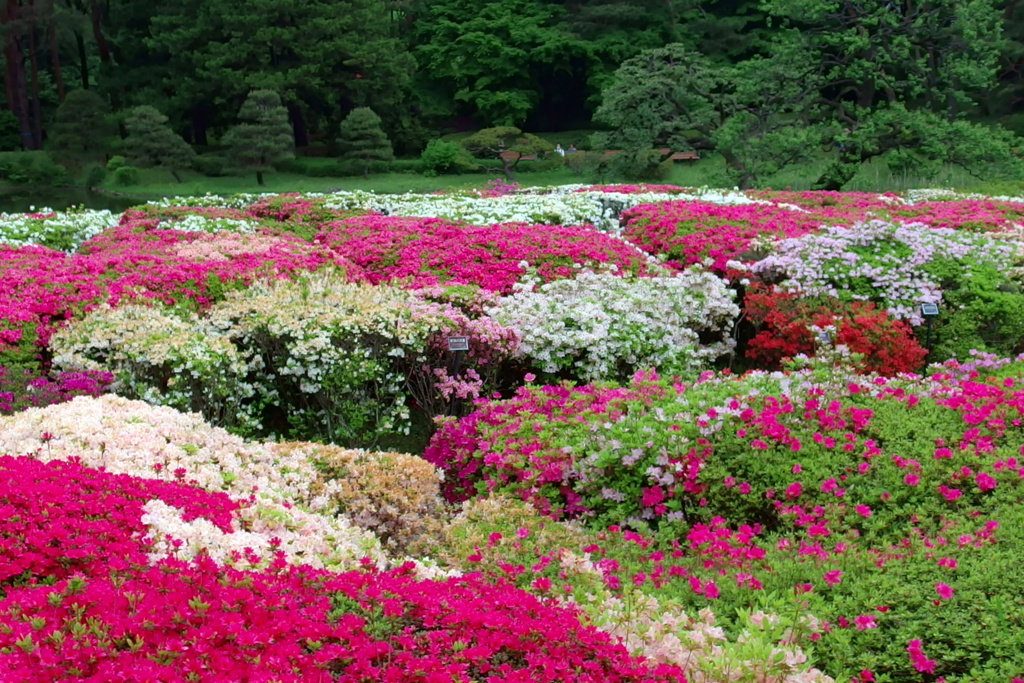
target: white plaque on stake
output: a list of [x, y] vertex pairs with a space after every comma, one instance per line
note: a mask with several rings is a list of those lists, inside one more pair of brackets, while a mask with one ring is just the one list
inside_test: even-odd
[[453, 336], [448, 338], [448, 350], [453, 352], [458, 351], [468, 351], [468, 337], [462, 336]]

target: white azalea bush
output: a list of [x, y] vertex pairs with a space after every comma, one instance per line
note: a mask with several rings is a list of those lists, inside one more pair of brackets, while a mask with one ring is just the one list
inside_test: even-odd
[[[732, 291], [724, 280], [701, 268], [695, 266], [680, 273], [638, 278], [621, 278], [613, 272], [596, 272], [583, 268], [576, 277], [543, 284], [531, 274], [515, 286], [514, 294], [503, 298], [487, 312], [500, 323], [514, 329], [520, 338], [519, 352], [543, 372], [588, 382], [615, 378], [624, 380], [640, 369], [655, 368], [661, 373], [692, 375], [732, 349], [732, 341], [725, 333], [739, 313]], [[701, 332], [718, 341], [701, 342]]]
[[304, 275], [294, 281], [259, 281], [244, 291], [230, 292], [226, 298], [203, 313], [160, 306], [101, 307], [59, 331], [51, 341], [55, 367], [78, 370], [104, 368], [115, 375], [114, 391], [153, 403], [201, 413], [209, 419], [244, 435], [284, 435], [350, 445], [373, 445], [382, 435], [409, 434], [410, 420], [409, 394], [422, 406], [445, 406], [443, 381], [447, 349], [437, 339], [450, 333], [470, 337], [471, 351], [465, 360], [464, 374], [475, 378], [475, 385], [464, 389], [478, 396], [497, 365], [515, 350], [515, 334], [486, 320], [475, 321], [451, 306], [425, 301], [412, 292], [391, 286], [347, 283], [340, 274], [325, 272]]
[[38, 245], [69, 253], [75, 251], [84, 242], [107, 229], [117, 225], [121, 216], [106, 210], [74, 210], [55, 212], [47, 208], [41, 208], [36, 213], [22, 214], [12, 214], [0, 213], [0, 245], [7, 245], [16, 248], [31, 245]]
[[[396, 216], [440, 218], [465, 221], [477, 225], [514, 222], [559, 225], [591, 225], [603, 232], [615, 234], [619, 232], [618, 213], [636, 205], [691, 198], [702, 201], [729, 204], [768, 203], [763, 200], [751, 199], [740, 192], [705, 188], [680, 188], [680, 192], [615, 192], [613, 186], [601, 191], [588, 189], [583, 184], [562, 186], [521, 188], [512, 193], [498, 196], [481, 196], [475, 193], [455, 194], [382, 194], [366, 191], [341, 191], [333, 193], [306, 193], [296, 195], [295, 199], [322, 200], [324, 208], [339, 212], [373, 212]], [[190, 206], [236, 208], [245, 208], [277, 195], [257, 194], [241, 194], [225, 197], [212, 196], [164, 199], [153, 203], [157, 206]]]

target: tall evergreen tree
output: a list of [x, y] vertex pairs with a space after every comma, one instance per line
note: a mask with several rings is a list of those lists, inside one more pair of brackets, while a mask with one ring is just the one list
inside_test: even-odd
[[195, 154], [194, 150], [168, 126], [168, 118], [155, 108], [147, 105], [133, 108], [125, 119], [128, 136], [125, 141], [126, 156], [131, 163], [143, 167], [163, 167], [168, 169], [179, 183], [182, 182], [178, 171], [191, 167]]
[[271, 170], [274, 163], [294, 158], [292, 130], [288, 120], [288, 113], [277, 93], [271, 90], [255, 90], [250, 92], [239, 112], [239, 117], [243, 122], [229, 130], [223, 141], [229, 146], [229, 158], [236, 166], [256, 172], [258, 185], [264, 185], [264, 172]]
[[350, 112], [342, 122], [339, 131], [338, 142], [344, 159], [362, 162], [364, 177], [368, 175], [371, 161], [392, 161], [394, 157], [392, 145], [382, 127], [382, 119], [369, 107], [359, 107]]

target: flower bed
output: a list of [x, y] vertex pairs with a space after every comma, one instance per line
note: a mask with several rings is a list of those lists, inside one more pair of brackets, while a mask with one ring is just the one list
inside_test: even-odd
[[[116, 217], [89, 212], [0, 218], [0, 503], [0, 678], [15, 680], [546, 681], [1020, 682], [1024, 677], [1022, 570], [1024, 473], [1024, 204], [1018, 198], [729, 191], [661, 186], [573, 186], [527, 189], [494, 185], [452, 195], [305, 194], [188, 198], [149, 204]], [[923, 325], [921, 302], [939, 304], [939, 315]]]

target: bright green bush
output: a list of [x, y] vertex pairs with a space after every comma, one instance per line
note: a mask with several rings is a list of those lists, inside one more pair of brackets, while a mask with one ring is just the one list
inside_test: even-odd
[[46, 152], [38, 151], [29, 152], [0, 152], [0, 180], [7, 184], [16, 185], [31, 185], [50, 186], [65, 183], [68, 179], [68, 174], [65, 168], [57, 164]]
[[138, 184], [140, 177], [140, 173], [139, 169], [133, 166], [120, 166], [113, 170], [112, 177], [115, 183], [120, 186], [126, 186]]
[[464, 148], [455, 143], [439, 139], [429, 141], [421, 154], [420, 159], [424, 174], [430, 176], [458, 173], [467, 170], [471, 163], [470, 157]]

